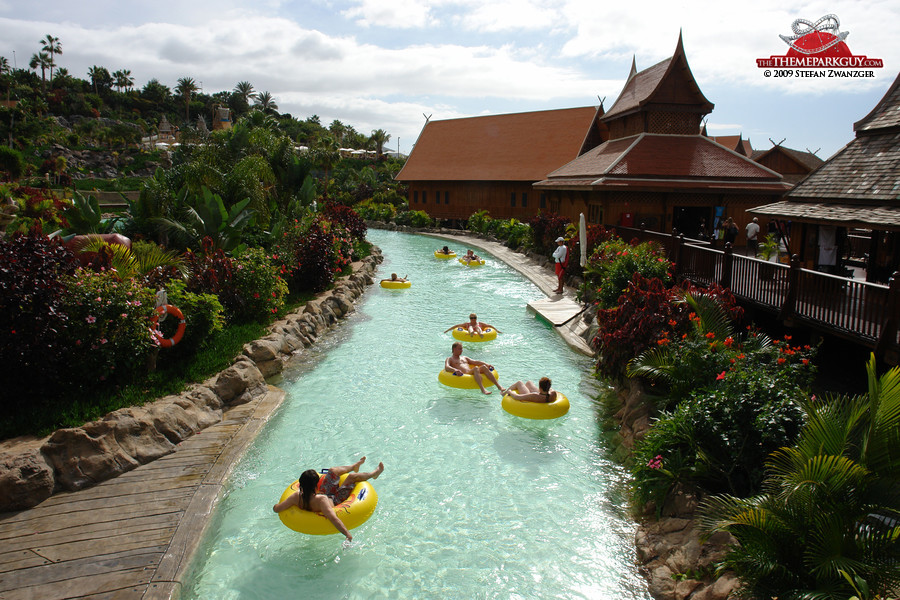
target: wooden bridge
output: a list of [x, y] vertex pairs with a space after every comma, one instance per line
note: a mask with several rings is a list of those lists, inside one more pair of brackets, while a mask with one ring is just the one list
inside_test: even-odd
[[900, 345], [898, 341], [898, 322], [900, 318], [900, 273], [895, 273], [888, 285], [870, 283], [801, 268], [798, 256], [793, 256], [790, 264], [774, 263], [734, 253], [729, 244], [723, 249], [712, 248], [705, 242], [686, 239], [681, 235], [618, 227], [617, 232], [625, 239], [656, 242], [663, 246], [674, 265], [675, 280], [687, 279], [698, 285], [718, 284], [729, 288], [740, 302], [774, 314], [788, 326], [804, 326], [821, 333], [828, 333], [870, 349], [888, 364], [895, 365], [900, 361]]

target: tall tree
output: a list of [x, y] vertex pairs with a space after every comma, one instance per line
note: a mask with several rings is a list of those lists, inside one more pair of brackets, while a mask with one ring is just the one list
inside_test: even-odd
[[46, 71], [51, 67], [52, 63], [49, 55], [42, 51], [43, 52], [33, 54], [29, 63], [29, 68], [36, 70], [40, 67], [42, 80], [42, 92], [45, 92], [46, 78]]
[[59, 38], [48, 34], [40, 41], [43, 51], [49, 54], [50, 62], [50, 79], [52, 82], [53, 76], [53, 68], [56, 64], [54, 59], [56, 54], [62, 54], [63, 52]]
[[347, 127], [339, 120], [335, 119], [329, 126], [328, 130], [340, 146], [344, 146], [344, 139], [347, 132]]
[[382, 157], [384, 144], [390, 140], [391, 136], [382, 129], [377, 129], [372, 131], [370, 139], [376, 146], [376, 158], [379, 159]]
[[106, 90], [112, 85], [113, 79], [108, 70], [104, 67], [93, 65], [88, 71], [88, 75], [90, 78], [94, 89], [94, 93], [99, 95], [100, 90]]
[[254, 96], [254, 86], [250, 82], [246, 81], [241, 81], [235, 86], [234, 91], [235, 94], [242, 98], [245, 103], [249, 106], [250, 98]]
[[189, 123], [189, 109], [192, 95], [199, 91], [199, 88], [193, 78], [185, 77], [178, 80], [178, 84], [175, 89], [176, 93], [181, 96], [185, 104], [185, 124]]
[[115, 86], [120, 92], [123, 87], [127, 92], [133, 87], [134, 79], [131, 75], [131, 71], [126, 69], [116, 71], [112, 74], [115, 81]]
[[265, 113], [270, 114], [275, 113], [278, 109], [278, 107], [274, 100], [274, 97], [267, 91], [256, 93], [254, 107], [257, 108]]
[[171, 90], [166, 86], [162, 84], [155, 77], [146, 83], [141, 92], [141, 95], [146, 99], [159, 104], [162, 104], [168, 101], [171, 95]]

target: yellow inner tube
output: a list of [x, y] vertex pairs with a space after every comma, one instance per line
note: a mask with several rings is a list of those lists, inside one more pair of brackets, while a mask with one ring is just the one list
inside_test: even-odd
[[513, 415], [530, 419], [552, 419], [560, 417], [566, 414], [569, 410], [570, 406], [568, 398], [557, 390], [555, 400], [550, 403], [542, 403], [522, 401], [516, 400], [505, 394], [502, 399], [502, 408], [507, 412]]
[[447, 259], [454, 258], [458, 255], [453, 251], [448, 252], [450, 253], [445, 254], [441, 252], [437, 251], [434, 251], [434, 254], [435, 258], [442, 259]]
[[[472, 374], [455, 375], [443, 369], [439, 373], [438, 378], [439, 382], [449, 387], [464, 389], [480, 389]], [[486, 388], [495, 385], [482, 373], [482, 383]], [[495, 368], [490, 368], [497, 379], [499, 376], [499, 371]]]
[[405, 289], [411, 287], [411, 281], [400, 282], [402, 281], [383, 280], [381, 283], [381, 287], [388, 289]]
[[463, 341], [482, 342], [493, 340], [497, 338], [497, 331], [491, 327], [483, 329], [483, 337], [476, 334], [471, 334], [468, 330], [461, 327], [457, 327], [452, 331], [452, 335], [455, 339]]
[[470, 267], [477, 267], [485, 264], [484, 259], [474, 260], [470, 261], [463, 258], [458, 258], [458, 262]]
[[[352, 529], [362, 524], [374, 513], [378, 500], [377, 493], [368, 481], [355, 484], [349, 499], [334, 507], [335, 513], [348, 529]], [[283, 524], [296, 532], [313, 535], [326, 535], [340, 533], [329, 520], [321, 514], [301, 509], [295, 506], [291, 507], [277, 514]], [[299, 491], [299, 480], [295, 481], [285, 489], [279, 501], [282, 502], [295, 492]], [[340, 479], [342, 485], [348, 474], [343, 474]], [[324, 478], [324, 475], [320, 475], [320, 486]]]

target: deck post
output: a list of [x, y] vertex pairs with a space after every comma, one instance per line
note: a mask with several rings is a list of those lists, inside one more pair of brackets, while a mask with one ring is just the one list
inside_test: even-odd
[[886, 316], [879, 335], [875, 349], [875, 355], [881, 357], [889, 364], [894, 365], [898, 363], [898, 351], [896, 344], [898, 329], [898, 319], [900, 319], [900, 287], [900, 272], [895, 271], [889, 281]]
[[719, 283], [722, 287], [729, 288], [731, 287], [732, 274], [733, 270], [733, 249], [732, 244], [729, 242], [725, 244], [723, 257], [722, 270], [722, 276]]
[[672, 241], [672, 250], [670, 254], [670, 259], [673, 264], [673, 278], [676, 282], [680, 273], [680, 260], [682, 248], [684, 244], [684, 234], [677, 234], [673, 228]]
[[791, 256], [790, 268], [788, 274], [788, 283], [784, 301], [778, 315], [778, 319], [787, 325], [792, 325], [793, 317], [796, 305], [796, 301], [798, 294], [799, 278], [801, 266], [799, 255], [795, 254]]

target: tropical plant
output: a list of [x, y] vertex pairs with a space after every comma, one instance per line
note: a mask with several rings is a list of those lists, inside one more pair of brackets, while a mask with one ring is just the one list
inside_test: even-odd
[[72, 199], [72, 205], [64, 210], [62, 214], [68, 222], [68, 226], [60, 232], [63, 236], [79, 234], [105, 234], [113, 231], [118, 218], [104, 219], [96, 196], [90, 194], [86, 197], [76, 190]]
[[376, 146], [376, 159], [380, 159], [383, 154], [383, 146], [390, 140], [391, 136], [382, 129], [377, 129], [372, 131], [370, 139]]
[[249, 100], [254, 94], [254, 86], [250, 82], [246, 81], [240, 81], [234, 88], [233, 92], [242, 99], [244, 103], [249, 105]]
[[114, 86], [120, 91], [124, 88], [127, 92], [133, 87], [134, 79], [131, 74], [132, 71], [125, 69], [115, 71], [112, 75], [114, 79]]
[[226, 209], [221, 197], [203, 186], [201, 198], [194, 198], [185, 209], [185, 213], [182, 221], [165, 218], [154, 219], [171, 237], [176, 243], [180, 242], [183, 247], [199, 248], [205, 238], [209, 238], [214, 249], [229, 251], [237, 249], [241, 243], [241, 234], [244, 228], [250, 224], [254, 217], [254, 211], [247, 208], [250, 198], [243, 200]]
[[652, 243], [629, 244], [618, 238], [611, 238], [599, 244], [588, 260], [584, 270], [584, 286], [592, 291], [596, 290], [595, 294], [602, 308], [613, 308], [618, 304], [618, 300], [636, 272], [647, 278], [658, 278], [667, 284], [671, 279], [671, 264], [665, 257], [664, 251], [659, 245]]
[[555, 241], [559, 236], [564, 236], [571, 219], [555, 214], [542, 212], [530, 219], [528, 223], [532, 231], [532, 241], [535, 251], [541, 254], [550, 254], [557, 246]]
[[175, 92], [181, 97], [185, 107], [185, 123], [189, 123], [189, 111], [192, 95], [198, 92], [199, 88], [193, 78], [188, 77], [178, 78], [177, 86], [175, 88]]
[[54, 58], [56, 54], [62, 54], [63, 52], [59, 38], [53, 36], [48, 34], [40, 41], [43, 51], [49, 54], [50, 78], [52, 81], [53, 77], [53, 68], [55, 64]]
[[479, 233], [486, 233], [490, 224], [493, 219], [490, 216], [487, 210], [480, 210], [472, 214], [467, 221], [467, 228], [471, 231]]
[[774, 234], [770, 234], [760, 243], [759, 250], [759, 254], [762, 259], [768, 261], [777, 256], [779, 252], [779, 242]]
[[94, 93], [99, 95], [101, 90], [107, 91], [114, 81], [108, 70], [104, 67], [95, 65], [89, 68], [88, 73], [94, 88]]
[[254, 107], [266, 114], [273, 114], [277, 112], [278, 107], [271, 93], [267, 91], [260, 92], [255, 95], [255, 100]]
[[29, 62], [29, 67], [34, 70], [41, 69], [42, 89], [42, 93], [45, 92], [46, 78], [46, 71], [52, 68], [53, 64], [50, 55], [43, 51], [38, 53], [33, 54]]
[[768, 462], [768, 474], [761, 494], [747, 499], [727, 495], [712, 497], [701, 505], [700, 525], [708, 532], [729, 531], [739, 542], [719, 565], [738, 574], [747, 590], [756, 597], [842, 600], [855, 594], [853, 582], [863, 582], [871, 593], [885, 595], [896, 592], [900, 583], [900, 452], [900, 369], [895, 368], [878, 377], [874, 354], [867, 363], [868, 389], [867, 395], [812, 398], [806, 403], [807, 422], [796, 444], [773, 453]]
[[160, 268], [166, 270], [173, 269], [185, 277], [188, 273], [184, 260], [176, 251], [167, 250], [155, 244], [146, 242], [134, 245], [130, 248], [121, 244], [111, 244], [101, 238], [92, 238], [79, 250], [82, 252], [95, 253], [102, 257], [103, 266], [113, 271], [122, 279], [137, 279], [142, 280], [153, 271]]

